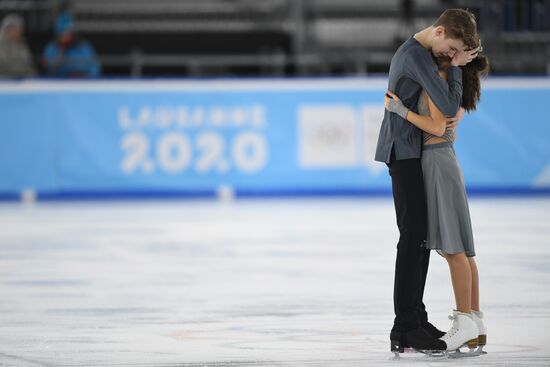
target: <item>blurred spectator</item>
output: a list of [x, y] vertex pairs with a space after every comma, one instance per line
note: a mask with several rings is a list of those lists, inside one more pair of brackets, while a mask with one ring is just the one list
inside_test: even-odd
[[24, 20], [18, 15], [12, 14], [6, 16], [2, 22], [0, 32], [0, 77], [9, 77], [14, 78], [29, 77], [35, 75], [35, 70], [33, 66], [32, 59], [30, 51], [23, 38], [24, 28]]
[[62, 13], [57, 19], [55, 26], [55, 32], [56, 38], [46, 46], [43, 57], [43, 62], [48, 76], [64, 78], [94, 78], [100, 75], [100, 66], [93, 46], [86, 40], [79, 38], [75, 30], [74, 22], [72, 16], [66, 13]]
[[400, 6], [399, 27], [396, 33], [394, 41], [394, 47], [399, 47], [404, 41], [410, 37], [410, 35], [415, 33], [415, 26], [414, 22], [415, 18], [415, 5], [413, 0], [400, 0]]

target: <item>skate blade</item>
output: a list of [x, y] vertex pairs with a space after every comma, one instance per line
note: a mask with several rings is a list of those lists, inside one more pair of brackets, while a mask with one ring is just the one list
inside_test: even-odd
[[425, 354], [427, 357], [434, 358], [445, 358], [447, 354], [447, 352], [442, 350], [419, 350], [418, 352]]
[[424, 361], [438, 359], [436, 360], [447, 359], [448, 357], [447, 351], [439, 350], [424, 350], [407, 347], [398, 352], [397, 350], [392, 351], [395, 355], [389, 360], [396, 361], [420, 362]]
[[416, 350], [409, 352], [399, 353], [395, 352], [393, 357], [388, 360], [398, 362], [410, 364], [411, 363], [424, 363], [432, 361], [436, 361], [445, 360], [449, 358], [446, 352], [437, 351], [436, 353], [429, 351], [425, 351]]
[[483, 350], [484, 346], [485, 345], [482, 345], [480, 346], [474, 351], [480, 355], [484, 355], [488, 353], [487, 352]]
[[449, 351], [448, 354], [448, 358], [453, 359], [466, 358], [473, 357], [477, 357], [488, 353], [484, 351], [478, 347], [477, 349], [471, 349], [467, 352], [463, 352], [459, 349], [453, 352], [454, 351]]

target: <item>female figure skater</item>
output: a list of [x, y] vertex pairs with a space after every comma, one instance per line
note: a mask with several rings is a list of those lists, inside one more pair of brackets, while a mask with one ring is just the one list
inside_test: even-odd
[[[436, 250], [447, 260], [450, 270], [456, 305], [456, 309], [450, 317], [453, 321], [451, 329], [440, 339], [446, 342], [448, 351], [453, 351], [465, 345], [472, 349], [479, 345], [479, 353], [486, 342], [486, 329], [479, 303], [479, 280], [477, 266], [474, 258], [475, 253], [470, 216], [462, 172], [455, 154], [453, 146], [456, 139], [455, 127], [447, 129], [447, 119], [423, 89], [418, 104], [418, 114], [408, 110], [396, 95], [388, 91], [384, 99], [385, 106], [388, 111], [397, 113], [423, 131], [423, 150], [421, 159], [425, 188], [428, 218], [427, 248]], [[474, 111], [480, 98], [480, 75], [488, 73], [489, 65], [488, 58], [479, 54], [474, 60], [462, 67], [463, 93], [460, 116], [466, 111]], [[447, 60], [439, 60], [440, 77], [446, 78], [445, 68], [449, 65]], [[475, 45], [466, 45], [473, 49], [481, 45], [478, 38]]]

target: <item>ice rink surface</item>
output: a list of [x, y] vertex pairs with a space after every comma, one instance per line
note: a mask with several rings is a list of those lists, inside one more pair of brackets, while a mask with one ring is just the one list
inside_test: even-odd
[[[15, 203], [0, 203], [0, 366], [406, 366], [481, 365], [490, 366], [550, 366], [550, 198], [473, 198], [470, 202], [481, 280], [481, 300], [488, 327], [487, 356], [457, 360], [434, 360], [414, 354], [394, 362], [389, 351], [389, 331], [393, 322], [392, 288], [397, 232], [391, 198], [284, 200], [249, 200], [226, 203], [207, 201], [41, 203], [30, 205]], [[447, 264], [438, 254], [433, 252], [425, 297], [431, 321], [442, 329], [450, 328], [448, 317], [454, 305]]]

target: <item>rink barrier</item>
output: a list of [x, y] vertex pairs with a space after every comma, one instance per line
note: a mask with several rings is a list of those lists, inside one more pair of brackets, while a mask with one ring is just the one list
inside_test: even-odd
[[[26, 200], [22, 194], [0, 194], [0, 202], [30, 202], [39, 201], [44, 202], [55, 201], [85, 201], [108, 200], [124, 201], [141, 200], [213, 200], [228, 201], [215, 190], [195, 191], [158, 191], [144, 190], [142, 191], [131, 191], [125, 192], [121, 191], [103, 192], [48, 192], [38, 193], [34, 200]], [[247, 190], [237, 190], [232, 198], [240, 199], [299, 198], [357, 198], [388, 197], [392, 196], [391, 189], [367, 190], [332, 189], [330, 190], [273, 190], [269, 191]], [[550, 195], [550, 188], [503, 188], [499, 189], [489, 188], [470, 188], [466, 189], [469, 197], [533, 197]]]
[[[357, 196], [390, 196], [391, 186], [386, 165], [373, 160], [375, 146], [384, 110], [381, 98], [388, 82], [383, 78], [337, 78], [330, 79], [195, 80], [97, 81], [42, 81], [0, 82], [0, 107], [4, 115], [0, 127], [0, 201], [169, 198]], [[483, 82], [482, 100], [477, 111], [465, 117], [459, 128], [456, 150], [462, 166], [468, 191], [473, 195], [548, 195], [550, 187], [550, 126], [545, 109], [550, 96], [550, 78], [493, 78]]]

